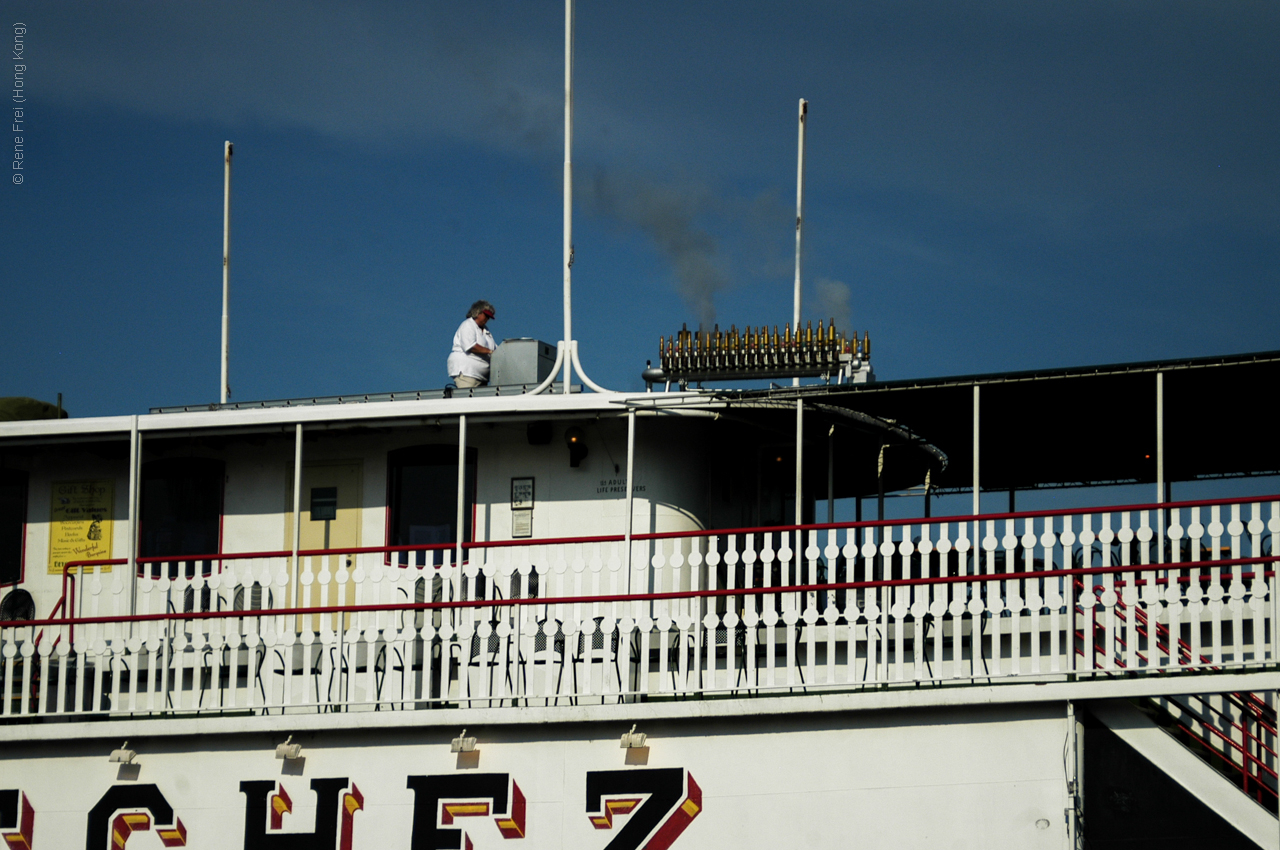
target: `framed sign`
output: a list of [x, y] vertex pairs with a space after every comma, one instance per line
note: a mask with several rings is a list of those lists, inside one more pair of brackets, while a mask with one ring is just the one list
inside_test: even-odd
[[525, 478], [511, 478], [511, 510], [533, 509], [534, 505], [534, 488], [535, 480], [532, 476]]
[[512, 510], [512, 538], [528, 538], [533, 536], [532, 510], [528, 509]]
[[[114, 482], [107, 480], [93, 481], [54, 482], [52, 486], [48, 570], [50, 574], [61, 574], [67, 561], [111, 558], [112, 547]], [[109, 570], [109, 565], [98, 569]]]

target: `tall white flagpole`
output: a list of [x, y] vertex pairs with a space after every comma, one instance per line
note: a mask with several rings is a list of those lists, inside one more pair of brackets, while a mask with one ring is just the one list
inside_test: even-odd
[[[793, 310], [793, 325], [795, 339], [799, 340], [802, 306], [802, 261], [803, 203], [805, 160], [805, 139], [806, 135], [807, 101], [801, 97], [799, 101], [798, 128], [797, 202], [796, 217], [795, 267]], [[793, 386], [799, 386], [799, 378], [793, 378]]]
[[567, 394], [571, 392], [572, 364], [571, 350], [573, 345], [572, 326], [571, 268], [573, 261], [572, 224], [572, 156], [573, 110], [572, 87], [574, 23], [574, 0], [565, 0], [565, 124], [563, 196], [563, 335], [565, 350], [563, 369], [563, 392]]
[[[807, 111], [807, 101], [801, 97], [799, 101], [798, 126], [797, 205], [796, 218], [796, 239], [793, 320], [794, 338], [798, 349], [800, 337], [802, 297], [802, 244], [805, 136]], [[803, 401], [797, 397], [796, 405], [795, 482], [795, 521], [798, 526], [803, 520]], [[801, 533], [796, 531], [795, 551], [801, 551]], [[799, 377], [794, 377], [793, 386], [798, 387], [801, 383]]]
[[231, 166], [233, 145], [227, 140], [224, 144], [225, 169], [224, 174], [224, 206], [223, 271], [221, 342], [220, 403], [225, 404], [230, 393], [229, 384], [229, 270]]

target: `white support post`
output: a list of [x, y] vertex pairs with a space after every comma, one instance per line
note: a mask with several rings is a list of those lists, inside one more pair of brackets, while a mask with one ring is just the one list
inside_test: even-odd
[[538, 395], [548, 390], [553, 383], [560, 372], [561, 366], [567, 356], [567, 346], [563, 341], [557, 342], [557, 353], [555, 361], [546, 378], [536, 387], [528, 392], [527, 395]]
[[833, 460], [834, 442], [834, 424], [829, 427], [828, 440], [827, 465], [827, 522], [830, 524], [834, 523], [834, 464]]
[[591, 380], [586, 374], [580, 362], [578, 351], [578, 343], [575, 339], [570, 346], [571, 359], [574, 370], [585, 385], [598, 393], [608, 393], [608, 390]]
[[972, 409], [973, 421], [972, 467], [972, 511], [975, 516], [980, 514], [981, 510], [980, 497], [980, 388], [976, 383], [973, 387]]
[[459, 422], [457, 493], [456, 530], [456, 546], [455, 565], [460, 568], [463, 560], [463, 549], [465, 522], [465, 487], [466, 465], [467, 431], [467, 419], [465, 415], [459, 415]]
[[1075, 850], [1079, 844], [1079, 825], [1078, 821], [1081, 777], [1078, 721], [1073, 702], [1068, 701], [1066, 708], [1067, 731], [1067, 756], [1064, 760], [1066, 799], [1067, 804], [1064, 813], [1067, 824], [1067, 847], [1071, 850]]
[[1165, 502], [1164, 495], [1164, 422], [1163, 411], [1164, 405], [1163, 394], [1163, 372], [1156, 372], [1156, 379], [1156, 463], [1157, 503]]
[[225, 404], [230, 394], [229, 385], [229, 267], [231, 167], [233, 146], [229, 140], [224, 145], [224, 226], [223, 249], [223, 282], [221, 332], [221, 357], [220, 404]]
[[303, 445], [303, 426], [300, 422], [295, 424], [295, 445], [293, 475], [293, 533], [292, 537], [293, 607], [298, 607], [299, 587], [301, 572], [298, 553], [300, 548], [300, 510], [301, 488]]
[[633, 409], [628, 411], [627, 459], [625, 509], [625, 549], [624, 568], [626, 572], [626, 584], [628, 596], [631, 592], [632, 570], [633, 501], [634, 483], [634, 465], [635, 445], [636, 413]]
[[131, 417], [128, 492], [128, 502], [129, 530], [126, 553], [128, 574], [127, 583], [129, 590], [129, 615], [136, 614], [137, 578], [136, 558], [140, 531], [139, 507], [141, 439], [139, 427], [139, 417], [135, 415]]
[[[1272, 662], [1275, 663], [1280, 657], [1280, 570], [1275, 570], [1270, 581], [1269, 589], [1271, 596], [1271, 603], [1270, 608], [1272, 623], [1271, 629], [1272, 635]], [[1280, 540], [1273, 533], [1271, 546], [1273, 555], [1280, 555]], [[1278, 693], [1276, 708], [1280, 711], [1280, 693]]]
[[[802, 500], [803, 488], [803, 402], [797, 398], [796, 407], [796, 435], [795, 458], [795, 525], [803, 524], [803, 504]], [[796, 551], [800, 551], [800, 533], [797, 529], [796, 536]]]
[[[972, 412], [973, 416], [972, 429], [973, 433], [972, 456], [972, 512], [975, 517], [981, 514], [980, 484], [980, 385], [974, 384], [973, 389]], [[982, 535], [979, 521], [974, 520], [971, 541], [974, 570], [975, 574], [981, 572], [979, 565], [981, 560], [981, 545]]]
[[[1163, 372], [1156, 372], [1156, 383], [1155, 423], [1156, 431], [1156, 481], [1157, 493], [1156, 504], [1163, 504], [1165, 500], [1164, 463]], [[1165, 549], [1164, 544], [1166, 520], [1166, 513], [1163, 508], [1158, 511], [1157, 524], [1157, 542], [1160, 561], [1165, 560]]]

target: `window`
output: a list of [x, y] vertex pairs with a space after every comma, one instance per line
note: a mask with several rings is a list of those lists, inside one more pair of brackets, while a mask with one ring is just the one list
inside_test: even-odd
[[[429, 445], [406, 448], [390, 452], [388, 456], [388, 546], [456, 543], [458, 458], [456, 446]], [[464, 480], [464, 526], [461, 540], [472, 540], [472, 525], [475, 497], [476, 448], [467, 448], [466, 453], [466, 470]], [[426, 562], [420, 554], [410, 558], [402, 554], [396, 560], [403, 565]], [[438, 564], [443, 562], [443, 556], [437, 553], [431, 561]]]
[[0, 469], [0, 585], [15, 584], [23, 579], [23, 555], [25, 538], [27, 473], [15, 470]]
[[141, 557], [175, 556], [213, 554], [220, 552], [223, 499], [224, 465], [221, 461], [199, 458], [170, 458], [145, 463], [142, 468], [139, 553]]

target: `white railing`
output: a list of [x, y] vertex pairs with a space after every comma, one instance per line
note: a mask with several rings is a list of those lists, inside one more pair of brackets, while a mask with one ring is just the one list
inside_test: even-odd
[[464, 564], [451, 563], [451, 547], [397, 547], [303, 554], [294, 570], [288, 552], [142, 560], [131, 599], [127, 568], [83, 576], [64, 602], [77, 616], [0, 625], [0, 717], [255, 711], [314, 711], [616, 702], [698, 695], [830, 691], [925, 683], [935, 685], [1273, 667], [1278, 653], [1274, 562], [1280, 560], [1280, 497], [1171, 505], [635, 536], [629, 557], [621, 537], [467, 544]]

